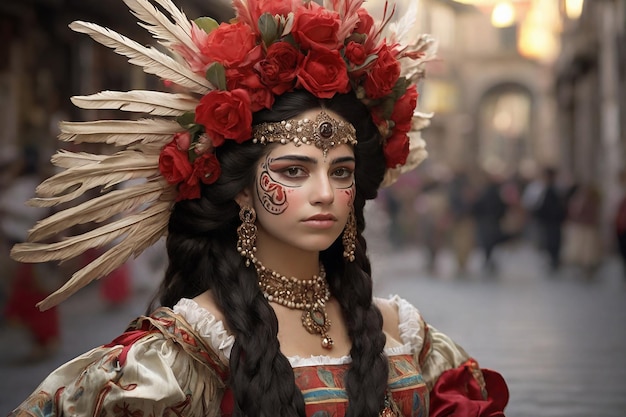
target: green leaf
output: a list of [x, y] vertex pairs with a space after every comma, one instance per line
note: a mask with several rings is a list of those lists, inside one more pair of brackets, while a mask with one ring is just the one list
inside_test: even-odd
[[378, 58], [378, 55], [374, 54], [370, 54], [366, 59], [363, 64], [350, 68], [349, 67], [349, 72], [352, 72], [357, 71], [371, 64], [374, 60]]
[[278, 26], [275, 19], [269, 12], [265, 12], [259, 17], [258, 22], [258, 27], [262, 38], [265, 45], [268, 46], [275, 42], [278, 37]]
[[195, 112], [185, 112], [185, 113], [177, 117], [176, 119], [180, 126], [186, 129], [190, 129], [195, 123]]
[[207, 33], [209, 33], [218, 27], [219, 27], [219, 23], [215, 20], [209, 17], [201, 17], [196, 19], [195, 18], [194, 22], [196, 25]]
[[226, 80], [225, 69], [223, 65], [219, 63], [215, 62], [209, 66], [206, 72], [206, 77], [208, 81], [212, 84], [218, 89], [223, 91], [227, 89]]
[[391, 117], [395, 105], [395, 101], [391, 94], [385, 98], [382, 102], [380, 106], [382, 110], [383, 118], [388, 121]]
[[396, 82], [396, 83], [393, 88], [391, 94], [394, 98], [396, 102], [398, 99], [404, 95], [410, 84], [406, 77], [400, 77]]

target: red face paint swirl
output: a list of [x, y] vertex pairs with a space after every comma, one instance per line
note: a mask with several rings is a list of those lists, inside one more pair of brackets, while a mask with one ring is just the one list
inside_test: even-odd
[[262, 171], [259, 177], [259, 186], [257, 189], [258, 196], [263, 206], [268, 212], [276, 215], [284, 212], [288, 206], [284, 186], [276, 182], [272, 179], [267, 171]]

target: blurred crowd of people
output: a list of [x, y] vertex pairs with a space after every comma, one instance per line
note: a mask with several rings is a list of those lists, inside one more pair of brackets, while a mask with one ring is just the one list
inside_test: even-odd
[[391, 188], [383, 190], [379, 198], [390, 218], [389, 239], [393, 246], [418, 245], [428, 253], [427, 267], [434, 273], [438, 254], [445, 248], [451, 250], [456, 261], [459, 276], [466, 275], [470, 256], [477, 251], [481, 253], [484, 274], [493, 275], [498, 273], [498, 263], [493, 254], [497, 247], [508, 242], [528, 242], [545, 254], [547, 272], [552, 276], [564, 266], [576, 268], [591, 280], [606, 258], [618, 253], [624, 263], [623, 269], [626, 276], [626, 173], [621, 174], [622, 193], [623, 198], [619, 205], [610, 209], [612, 218], [610, 236], [605, 236], [601, 228], [603, 199], [597, 185], [590, 182], [575, 182], [553, 167], [545, 167], [534, 175], [504, 175], [502, 169], [489, 168], [478, 171], [460, 170], [448, 170], [438, 166], [420, 170]]

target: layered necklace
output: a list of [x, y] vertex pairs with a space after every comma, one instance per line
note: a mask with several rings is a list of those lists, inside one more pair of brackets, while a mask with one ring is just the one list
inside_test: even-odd
[[326, 279], [326, 272], [321, 264], [320, 273], [307, 280], [303, 280], [293, 277], [289, 278], [265, 267], [256, 257], [253, 261], [259, 278], [259, 284], [265, 298], [270, 302], [274, 302], [288, 308], [302, 310], [302, 325], [309, 333], [322, 335], [321, 345], [326, 349], [333, 349], [333, 340], [328, 334], [331, 324], [326, 312], [325, 306], [330, 297], [330, 289]]

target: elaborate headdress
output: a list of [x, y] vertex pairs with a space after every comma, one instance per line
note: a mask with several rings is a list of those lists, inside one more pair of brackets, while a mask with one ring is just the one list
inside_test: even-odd
[[[34, 206], [49, 207], [75, 200], [93, 188], [116, 189], [58, 212], [39, 222], [29, 233], [28, 242], [16, 245], [11, 252], [12, 257], [23, 262], [65, 261], [91, 248], [110, 247], [106, 252], [73, 275], [68, 282], [38, 305], [43, 309], [56, 305], [93, 280], [108, 274], [132, 256], [137, 256], [166, 233], [172, 204], [177, 200], [200, 197], [200, 183], [212, 183], [220, 176], [220, 166], [213, 150], [229, 140], [241, 143], [250, 140], [269, 141], [267, 127], [252, 130], [252, 113], [272, 106], [275, 97], [295, 89], [304, 89], [320, 98], [331, 98], [334, 94], [352, 91], [367, 105], [381, 133], [387, 168], [384, 185], [389, 185], [402, 173], [413, 168], [427, 155], [418, 131], [427, 125], [429, 116], [415, 111], [418, 96], [416, 84], [423, 75], [423, 63], [434, 55], [434, 41], [427, 34], [406, 40], [415, 21], [416, 10], [411, 10], [398, 22], [390, 23], [392, 12], [386, 7], [382, 21], [378, 24], [362, 6], [364, 0], [324, 0], [323, 5], [307, 0], [233, 0], [236, 17], [232, 22], [219, 24], [213, 19], [204, 17], [191, 21], [169, 0], [123, 0], [140, 22], [169, 53], [141, 45], [120, 34], [92, 23], [77, 21], [69, 25], [74, 31], [86, 33], [98, 42], [129, 58], [129, 62], [178, 86], [179, 93], [151, 91], [104, 91], [94, 95], [73, 97], [71, 102], [83, 109], [116, 109], [144, 114], [140, 119], [61, 123], [60, 141], [108, 144], [117, 147], [117, 152], [107, 155], [59, 150], [52, 158], [52, 163], [64, 170], [43, 182], [36, 190], [38, 197], [28, 202]], [[76, 225], [109, 221], [91, 231], [50, 243], [48, 239]], [[330, 135], [335, 133], [306, 120], [305, 130]], [[337, 138], [351, 143], [353, 139], [347, 127], [341, 127], [347, 138]], [[117, 188], [131, 179], [129, 186]]]

